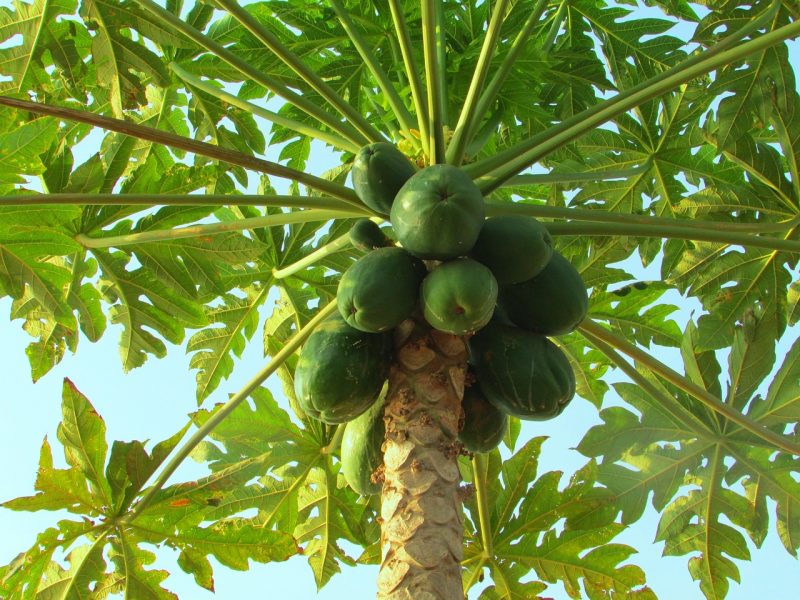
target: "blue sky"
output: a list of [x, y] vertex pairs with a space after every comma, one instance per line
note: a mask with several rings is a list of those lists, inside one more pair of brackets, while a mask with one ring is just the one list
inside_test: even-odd
[[[100, 342], [92, 345], [83, 339], [76, 356], [70, 355], [42, 380], [33, 386], [24, 349], [29, 340], [16, 323], [0, 318], [0, 380], [3, 384], [0, 418], [0, 451], [4, 470], [0, 492], [0, 501], [32, 493], [40, 446], [45, 435], [53, 443], [57, 462], [64, 466], [55, 435], [59, 417], [62, 378], [69, 377], [105, 419], [108, 439], [160, 441], [185, 425], [187, 414], [195, 409], [193, 372], [188, 371], [188, 358], [181, 348], [174, 347], [165, 360], [150, 359], [144, 366], [124, 376], [117, 352], [119, 328], [111, 328]], [[165, 584], [183, 600], [237, 600], [263, 590], [263, 596], [290, 594], [294, 600], [331, 600], [372, 597], [377, 569], [373, 567], [346, 568], [317, 594], [311, 572], [303, 556], [270, 565], [253, 564], [249, 572], [235, 572], [215, 564], [216, 594], [212, 595], [194, 584], [175, 564], [176, 555], [164, 551], [156, 565], [173, 573]], [[686, 569], [687, 557], [661, 558], [662, 544], [653, 543], [658, 517], [651, 508], [642, 519], [614, 541], [629, 544], [641, 551], [630, 560], [646, 570], [649, 583], [662, 600], [703, 598]], [[744, 585], [732, 584], [729, 600], [751, 600], [759, 596], [774, 599], [790, 597], [790, 591], [800, 589], [800, 570], [797, 563], [782, 547], [775, 531], [771, 530], [762, 549], [753, 552], [754, 561], [740, 564]], [[577, 398], [559, 418], [545, 423], [523, 423], [523, 437], [550, 436], [544, 447], [539, 471], [560, 470], [568, 474], [585, 463], [585, 458], [572, 449], [590, 424], [598, 423], [595, 409], [587, 402]], [[0, 509], [0, 564], [4, 564], [33, 543], [36, 534], [67, 514], [21, 513]], [[233, 375], [206, 401], [206, 406], [223, 401], [264, 365], [258, 339], [246, 350]], [[206, 472], [202, 466], [188, 460], [172, 481], [194, 479]], [[560, 585], [548, 593], [556, 600], [568, 599]], [[11, 302], [0, 300], [0, 314], [7, 314]]]
[[[6, 319], [10, 306], [8, 299], [0, 300], [0, 454], [4, 476], [0, 480], [0, 501], [32, 494], [39, 450], [45, 435], [54, 446], [57, 464], [64, 464], [56, 440], [62, 380], [68, 376], [104, 418], [108, 429], [108, 440], [150, 439], [157, 442], [184, 426], [188, 413], [196, 409], [193, 372], [188, 371], [189, 360], [181, 347], [171, 347], [169, 356], [162, 360], [151, 358], [144, 366], [125, 376], [122, 371], [117, 349], [119, 329], [112, 326], [101, 341], [95, 345], [82, 338], [76, 357], [70, 355], [40, 382], [33, 386], [24, 349], [30, 339], [21, 329], [21, 321], [10, 322]], [[236, 572], [216, 565], [216, 595], [205, 592], [177, 567], [174, 555], [162, 551], [157, 565], [174, 573], [165, 584], [184, 600], [232, 600], [247, 597], [269, 597], [291, 595], [292, 600], [367, 598], [374, 595], [376, 567], [345, 568], [344, 573], [335, 577], [318, 595], [310, 569], [303, 557], [269, 565], [253, 565], [249, 572]], [[630, 560], [646, 569], [649, 583], [662, 600], [703, 598], [686, 569], [687, 557], [661, 558], [662, 544], [653, 543], [658, 517], [651, 508], [643, 519], [614, 541], [631, 544], [641, 552]], [[800, 572], [797, 561], [787, 554], [772, 528], [761, 550], [752, 549], [754, 561], [740, 564], [744, 584], [731, 586], [730, 600], [775, 599], [795, 597], [800, 586]], [[559, 419], [544, 423], [524, 423], [523, 437], [546, 435], [552, 437], [544, 446], [541, 470], [563, 470], [568, 474], [585, 463], [585, 458], [572, 449], [589, 426], [598, 422], [594, 407], [578, 398]], [[36, 534], [66, 515], [47, 513], [18, 513], [0, 508], [0, 564], [4, 564], [33, 543]], [[224, 401], [265, 364], [258, 334], [231, 376], [206, 402], [205, 406]], [[188, 460], [173, 481], [196, 478], [206, 472], [203, 467]], [[568, 598], [559, 585], [548, 593], [556, 600]], [[312, 171], [320, 172], [323, 167], [312, 166]]]

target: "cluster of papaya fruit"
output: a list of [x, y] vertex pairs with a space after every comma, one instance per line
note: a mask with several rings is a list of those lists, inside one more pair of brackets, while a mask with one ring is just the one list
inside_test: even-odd
[[463, 401], [464, 425], [458, 437], [468, 451], [485, 452], [498, 445], [506, 431], [508, 415], [529, 420], [544, 420], [558, 415], [575, 394], [575, 377], [566, 355], [548, 338], [570, 332], [584, 319], [589, 304], [586, 289], [578, 271], [555, 249], [546, 227], [531, 216], [497, 216], [486, 219], [483, 195], [468, 175], [455, 166], [438, 164], [419, 170], [392, 144], [378, 143], [364, 147], [355, 158], [352, 173], [354, 189], [363, 203], [391, 222], [392, 239], [372, 220], [362, 219], [350, 230], [352, 244], [366, 253], [342, 275], [337, 293], [338, 314], [324, 322], [309, 338], [303, 348], [295, 373], [295, 390], [299, 405], [308, 414], [327, 423], [347, 423], [342, 444], [343, 472], [350, 486], [364, 495], [380, 491], [370, 476], [381, 461], [380, 447], [384, 431], [382, 402], [377, 402], [387, 377], [393, 353], [392, 330], [406, 319], [421, 315], [432, 328], [454, 335], [470, 335], [470, 371]]

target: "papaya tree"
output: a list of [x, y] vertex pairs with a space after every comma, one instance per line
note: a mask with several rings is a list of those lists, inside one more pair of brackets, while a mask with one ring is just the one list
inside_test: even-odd
[[[613, 540], [651, 505], [662, 514], [656, 535], [668, 555], [684, 556], [705, 598], [724, 598], [749, 552], [773, 527], [792, 556], [800, 545], [800, 343], [795, 325], [800, 317], [800, 101], [789, 47], [800, 34], [800, 4], [793, 0], [650, 0], [620, 3], [597, 0], [199, 0], [14, 0], [0, 9], [0, 289], [32, 340], [26, 350], [34, 380], [44, 377], [82, 337], [95, 342], [114, 324], [125, 372], [184, 344], [197, 379], [197, 410], [185, 428], [151, 447], [139, 441], [106, 443], [104, 421], [72, 382], [65, 381], [58, 437], [68, 468], [55, 468], [50, 441], [43, 444], [34, 495], [3, 502], [11, 510], [65, 510], [70, 512], [0, 571], [3, 598], [172, 598], [148, 547], [161, 544], [178, 552], [177, 566], [211, 588], [211, 557], [235, 569], [305, 554], [320, 587], [346, 564], [379, 563], [378, 598], [461, 599], [474, 587], [482, 598], [536, 598], [558, 582], [575, 598], [653, 598], [642, 569], [629, 560], [635, 549]], [[600, 414], [577, 448], [586, 461], [562, 486], [560, 472], [536, 473], [542, 437], [518, 444], [524, 421], [568, 417], [571, 403], [589, 402]], [[247, 344], [263, 345], [267, 361], [246, 386], [217, 403]], [[169, 483], [189, 454], [203, 458], [210, 472], [195, 482]], [[675, 322], [676, 300], [697, 307], [684, 327]], [[281, 404], [263, 384], [274, 375], [283, 385]]]

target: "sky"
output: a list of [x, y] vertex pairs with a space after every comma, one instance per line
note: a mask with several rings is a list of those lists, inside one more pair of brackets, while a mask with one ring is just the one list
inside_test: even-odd
[[[187, 422], [187, 414], [196, 409], [193, 372], [188, 370], [189, 358], [182, 347], [171, 347], [166, 359], [150, 358], [144, 366], [124, 375], [118, 353], [119, 328], [111, 325], [102, 340], [94, 345], [82, 337], [76, 356], [69, 355], [37, 384], [32, 384], [24, 349], [30, 339], [21, 329], [21, 321], [7, 321], [11, 301], [3, 298], [0, 302], [0, 456], [3, 473], [0, 483], [0, 501], [34, 493], [33, 486], [42, 440], [47, 436], [54, 448], [56, 466], [65, 466], [55, 434], [60, 417], [61, 385], [68, 376], [105, 419], [109, 444], [114, 440], [162, 440], [181, 428]], [[300, 556], [283, 563], [253, 564], [248, 572], [236, 572], [215, 563], [216, 595], [205, 591], [177, 567], [175, 554], [161, 550], [155, 566], [172, 572], [164, 585], [185, 600], [233, 600], [289, 594], [293, 600], [338, 600], [342, 598], [367, 598], [374, 595], [377, 567], [344, 568], [318, 594], [306, 559]], [[696, 583], [692, 581], [687, 569], [688, 557], [662, 558], [663, 544], [653, 541], [659, 517], [651, 507], [640, 521], [613, 541], [630, 544], [640, 551], [628, 560], [645, 568], [649, 585], [662, 600], [703, 598]], [[800, 565], [783, 548], [773, 526], [760, 550], [751, 547], [752, 562], [738, 562], [744, 582], [740, 585], [731, 582], [730, 600], [779, 599], [794, 597], [800, 586]], [[524, 423], [520, 445], [529, 437], [547, 435], [539, 471], [563, 470], [567, 477], [587, 460], [573, 449], [589, 426], [599, 422], [595, 408], [578, 397], [558, 419], [542, 423]], [[14, 512], [0, 507], [0, 564], [6, 564], [34, 542], [35, 535], [68, 514]], [[228, 394], [236, 391], [263, 366], [262, 343], [258, 333], [231, 375], [205, 403], [206, 407], [225, 400]], [[202, 466], [187, 460], [171, 481], [195, 479], [206, 472]], [[555, 600], [567, 600], [567, 595], [559, 584], [546, 593]], [[312, 172], [321, 172], [324, 167], [311, 164]], [[279, 397], [279, 387], [273, 380], [270, 385]], [[774, 503], [769, 510], [774, 518]]]
[[[188, 413], [196, 409], [193, 372], [188, 371], [188, 357], [180, 347], [172, 347], [166, 359], [149, 359], [143, 367], [123, 375], [117, 348], [119, 328], [112, 326], [98, 344], [82, 339], [76, 355], [67, 355], [60, 365], [34, 385], [23, 349], [30, 339], [20, 329], [20, 321], [10, 322], [3, 317], [0, 321], [0, 449], [4, 471], [0, 486], [0, 501], [32, 494], [41, 441], [47, 436], [53, 446], [57, 466], [66, 467], [55, 434], [60, 416], [61, 387], [64, 377], [69, 377], [105, 420], [108, 440], [150, 440], [154, 443], [171, 435], [186, 423]], [[184, 600], [237, 600], [264, 589], [263, 598], [291, 593], [293, 600], [333, 600], [373, 596], [377, 567], [346, 568], [318, 593], [305, 557], [295, 557], [286, 562], [263, 565], [252, 563], [249, 572], [235, 572], [214, 563], [216, 590], [214, 595], [200, 588], [176, 566], [176, 555], [165, 549], [154, 566], [172, 572], [164, 585]], [[652, 507], [641, 520], [613, 541], [635, 546], [640, 552], [627, 561], [640, 565], [646, 571], [649, 584], [662, 600], [703, 598], [686, 569], [687, 557], [661, 558], [662, 544], [653, 542], [658, 518]], [[743, 585], [732, 584], [729, 600], [787, 598], [790, 591], [800, 589], [800, 571], [796, 560], [785, 552], [773, 527], [760, 551], [751, 547], [753, 562], [739, 564], [743, 577]], [[559, 418], [542, 423], [524, 422], [521, 440], [540, 435], [549, 436], [542, 453], [540, 472], [560, 470], [566, 474], [562, 482], [587, 460], [573, 449], [588, 427], [599, 422], [593, 405], [577, 397]], [[34, 542], [35, 535], [68, 514], [14, 512], [0, 508], [0, 564], [5, 564]], [[258, 335], [236, 366], [233, 376], [205, 401], [204, 407], [220, 402], [250, 379], [264, 364]], [[189, 459], [173, 477], [172, 482], [199, 478], [207, 471]], [[555, 600], [568, 600], [560, 583], [547, 592]], [[7, 314], [11, 304], [7, 299], [0, 301], [0, 316]], [[279, 386], [272, 380], [269, 386], [279, 395]]]

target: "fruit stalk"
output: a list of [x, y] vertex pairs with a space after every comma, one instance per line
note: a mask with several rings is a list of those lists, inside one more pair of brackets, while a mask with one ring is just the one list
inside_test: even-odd
[[463, 600], [464, 595], [461, 578], [463, 531], [459, 491], [460, 475], [457, 461], [460, 450], [457, 438], [466, 369], [467, 350], [464, 338], [432, 330], [429, 326], [408, 319], [396, 329], [396, 358], [391, 369], [385, 417], [386, 433], [384, 448], [385, 477], [381, 502], [382, 529], [381, 534], [382, 562], [378, 579], [378, 599]]

